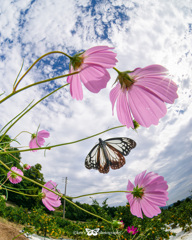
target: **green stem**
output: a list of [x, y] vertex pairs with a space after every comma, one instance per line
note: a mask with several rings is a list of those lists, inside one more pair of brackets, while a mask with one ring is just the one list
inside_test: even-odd
[[28, 105], [28, 106], [17, 115], [6, 124], [0, 131], [0, 134], [11, 122], [24, 112], [25, 112], [26, 109], [31, 105], [33, 101]]
[[[53, 148], [66, 145], [72, 144], [83, 141], [88, 139], [99, 135], [114, 129], [118, 128], [125, 127], [125, 125], [121, 125], [121, 126], [114, 127], [98, 133], [85, 138], [82, 138], [82, 139], [71, 142], [59, 144], [46, 147], [37, 148], [33, 148], [29, 149], [19, 150], [9, 151], [9, 153], [24, 152], [35, 150], [42, 150], [46, 149], [51, 150], [49, 149]], [[6, 154], [7, 152], [0, 151], [0, 154]]]
[[43, 83], [47, 82], [61, 78], [65, 77], [79, 73], [78, 71], [75, 72], [59, 76], [52, 78], [37, 82], [34, 83], [26, 86], [27, 87], [24, 87], [16, 91], [15, 91], [8, 95], [4, 98], [1, 100], [0, 99], [0, 104], [9, 98], [22, 91], [33, 86]]
[[13, 90], [14, 92], [14, 87], [21, 72], [24, 64], [24, 58], [22, 64], [22, 65], [18, 74], [13, 85]]
[[[20, 188], [17, 190], [24, 191], [33, 191], [37, 189], [34, 188], [30, 189], [28, 188], [26, 189]], [[15, 190], [15, 188], [3, 185], [1, 186], [5, 187], [3, 188]]]
[[23, 232], [17, 235], [17, 236], [12, 239], [13, 240], [14, 240], [25, 233], [26, 232]]
[[8, 151], [8, 155], [12, 157], [18, 161], [18, 163], [22, 163], [21, 162], [18, 158], [14, 156], [10, 153]]
[[62, 194], [50, 189], [39, 183], [25, 176], [23, 176], [17, 173], [12, 170], [5, 164], [0, 160], [0, 162], [5, 168], [21, 177], [24, 179], [25, 179], [41, 187], [46, 189], [51, 192], [66, 200], [68, 202], [72, 204], [83, 211], [87, 212], [87, 213], [103, 220], [111, 224], [111, 222], [101, 217], [86, 210], [80, 207], [71, 201], [66, 197]]
[[0, 190], [2, 188], [2, 184], [3, 186], [7, 181], [9, 178], [5, 178], [7, 179], [1, 184], [0, 185]]
[[44, 99], [48, 97], [57, 91], [66, 86], [69, 85], [68, 83], [58, 88], [42, 98], [33, 105], [27, 110], [19, 117], [9, 126], [2, 136], [0, 140], [0, 143], [4, 137], [11, 127], [18, 121], [28, 112], [33, 108], [39, 103], [44, 100]]
[[13, 87], [13, 91], [14, 93], [17, 87], [21, 81], [27, 74], [35, 65], [36, 63], [37, 65], [37, 61], [38, 62], [43, 58], [48, 55], [56, 53], [59, 53], [64, 55], [71, 59], [71, 56], [70, 56], [63, 52], [59, 51], [53, 51], [49, 52], [43, 55], [36, 60], [29, 68], [22, 76], [18, 81], [14, 88]]
[[119, 75], [121, 73], [117, 68], [113, 67], [113, 68]]
[[120, 72], [117, 68], [113, 67], [113, 68], [118, 74], [119, 75], [116, 81], [115, 80], [115, 84], [119, 78], [119, 80], [121, 84], [120, 78], [122, 78], [126, 79], [132, 83], [134, 83], [134, 82], [131, 78], [128, 73], [134, 72], [132, 71], [128, 71]]
[[73, 202], [67, 199], [65, 200], [67, 201], [75, 206], [81, 210], [89, 214], [101, 219], [106, 222], [110, 224], [111, 224], [113, 223], [103, 218], [102, 217], [92, 213], [84, 209], [77, 205]]
[[25, 133], [29, 133], [31, 135], [33, 134], [27, 131], [22, 131], [14, 137], [11, 142], [16, 139], [19, 135], [25, 132]]
[[1, 186], [2, 189], [16, 193], [22, 195], [32, 197], [38, 197], [38, 195], [31, 195], [23, 193], [9, 189], [2, 187]]
[[106, 192], [100, 192], [88, 194], [82, 195], [75, 197], [69, 197], [67, 198], [74, 199], [75, 199], [88, 196], [100, 194], [115, 193], [131, 193], [131, 191], [110, 191]]
[[[21, 134], [25, 132], [30, 134], [31, 135], [33, 134], [27, 131], [21, 131], [20, 133], [16, 135], [13, 139], [12, 138], [10, 142], [8, 142], [8, 143], [4, 148], [4, 149], [8, 148], [6, 147], [9, 146], [12, 141], [13, 143], [14, 139], [16, 142], [16, 138]], [[21, 162], [20, 159], [19, 161]], [[17, 142], [18, 144], [18, 141]], [[9, 154], [9, 153], [8, 152], [8, 154]]]

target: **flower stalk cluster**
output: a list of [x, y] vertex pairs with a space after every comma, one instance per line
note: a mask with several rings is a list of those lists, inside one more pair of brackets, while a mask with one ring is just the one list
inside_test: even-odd
[[[69, 90], [72, 98], [78, 100], [82, 100], [84, 95], [82, 85], [83, 84], [85, 88], [93, 93], [97, 93], [106, 87], [111, 77], [107, 69], [114, 69], [118, 75], [115, 82], [116, 86], [111, 90], [109, 96], [112, 106], [112, 111], [114, 114], [114, 108], [116, 104], [117, 116], [122, 125], [115, 127], [109, 129], [82, 139], [67, 143], [62, 143], [50, 146], [44, 146], [46, 138], [50, 137], [50, 133], [46, 130], [41, 130], [31, 134], [31, 139], [29, 142], [29, 148], [22, 150], [7, 150], [9, 143], [4, 148], [0, 148], [0, 154], [11, 154], [17, 152], [24, 152], [28, 151], [35, 152], [39, 150], [51, 149], [57, 147], [80, 142], [116, 128], [124, 127], [136, 129], [140, 125], [144, 127], [149, 127], [152, 125], [157, 125], [160, 119], [165, 116], [167, 109], [165, 103], [173, 104], [177, 96], [177, 86], [168, 76], [167, 69], [160, 65], [152, 65], [142, 68], [137, 68], [132, 71], [120, 71], [115, 67], [117, 63], [117, 54], [113, 52], [113, 48], [106, 46], [97, 46], [71, 56], [60, 51], [53, 51], [45, 54], [36, 60], [23, 75], [19, 78], [23, 65], [14, 83], [12, 92], [0, 101], [2, 103], [14, 95], [31, 87], [61, 78], [67, 77], [66, 83], [60, 87], [48, 94], [32, 105], [32, 102], [20, 113], [3, 127], [0, 132], [2, 135], [0, 141], [2, 142], [5, 136], [14, 125], [33, 108], [43, 100], [64, 87], [70, 86]], [[124, 228], [124, 223], [117, 221], [109, 221], [95, 214], [89, 212], [76, 205], [70, 200], [92, 195], [116, 193], [126, 193], [126, 197], [130, 205], [130, 210], [132, 214], [143, 219], [143, 214], [150, 218], [157, 215], [161, 212], [160, 207], [165, 206], [168, 199], [168, 186], [164, 178], [156, 173], [143, 171], [135, 177], [134, 185], [129, 179], [128, 181], [127, 190], [119, 191], [100, 192], [72, 197], [64, 196], [57, 188], [57, 184], [51, 180], [43, 185], [34, 180], [27, 178], [22, 170], [14, 166], [10, 167], [0, 160], [3, 167], [7, 169], [7, 178], [4, 182], [0, 184], [1, 189], [5, 189], [16, 192], [19, 194], [28, 195], [21, 192], [6, 188], [5, 184], [8, 179], [12, 184], [18, 184], [24, 179], [42, 187], [42, 191], [37, 195], [30, 195], [33, 197], [40, 197], [45, 207], [51, 211], [60, 206], [62, 198], [84, 211], [92, 215], [120, 228]], [[37, 82], [18, 89], [19, 85], [24, 78], [39, 61], [50, 54], [61, 54], [67, 57], [70, 61], [68, 74], [63, 75]], [[128, 226], [127, 232], [134, 235], [138, 232], [136, 228]], [[25, 162], [22, 169], [30, 170], [31, 166]]]

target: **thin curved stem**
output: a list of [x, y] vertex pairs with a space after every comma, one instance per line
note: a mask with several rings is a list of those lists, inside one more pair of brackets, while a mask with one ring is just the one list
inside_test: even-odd
[[19, 159], [10, 153], [8, 152], [7, 151], [8, 155], [9, 155], [18, 161], [19, 164], [21, 162], [20, 159]]
[[70, 84], [68, 84], [68, 83], [58, 88], [45, 96], [38, 101], [27, 110], [13, 122], [7, 129], [2, 136], [0, 140], [0, 142], [1, 142], [5, 135], [14, 124], [18, 121], [28, 112], [33, 108], [39, 103], [43, 100], [51, 95], [62, 88]]
[[17, 239], [18, 237], [26, 233], [24, 232], [21, 233], [17, 235], [17, 236], [12, 239], [13, 240]]
[[48, 82], [54, 80], [58, 79], [72, 75], [79, 73], [78, 71], [75, 72], [59, 76], [52, 78], [37, 82], [34, 83], [26, 86], [16, 91], [11, 93], [12, 94], [7, 95], [6, 97], [1, 100], [0, 99], [0, 104], [9, 98], [22, 91], [26, 89], [42, 83]]
[[43, 55], [36, 60], [28, 69], [22, 76], [18, 81], [19, 82], [15, 83], [15, 87], [13, 88], [13, 92], [14, 92], [21, 81], [27, 74], [35, 65], [36, 64], [43, 58], [48, 55], [56, 53], [59, 53], [64, 55], [68, 57], [69, 58], [70, 58], [72, 57], [67, 54], [63, 52], [59, 51], [52, 51], [50, 52], [49, 52]]
[[[85, 138], [82, 138], [82, 139], [71, 142], [59, 144], [46, 147], [36, 148], [28, 148], [30, 149], [19, 150], [9, 151], [9, 153], [24, 152], [35, 150], [42, 150], [46, 149], [51, 150], [49, 149], [61, 146], [68, 145], [80, 142], [88, 139], [99, 135], [114, 129], [118, 128], [125, 127], [125, 125], [121, 125], [121, 126], [114, 127], [98, 133]], [[0, 151], [0, 154], [6, 154], [6, 152]]]
[[24, 64], [24, 58], [22, 64], [22, 65], [18, 74], [13, 85], [13, 90], [14, 92], [14, 87], [21, 72]]
[[121, 73], [117, 68], [113, 67], [113, 68], [118, 74]]
[[0, 182], [0, 190], [2, 188], [2, 184], [3, 186], [7, 181], [9, 178], [10, 177], [6, 178], [6, 180], [1, 184]]
[[9, 142], [11, 142], [15, 140], [20, 134], [25, 133], [23, 132], [30, 134], [31, 135], [33, 134], [27, 131], [21, 131], [20, 133], [16, 135], [13, 139], [10, 140], [13, 140]]
[[[26, 188], [28, 189], [23, 189], [19, 188], [20, 191], [33, 191], [37, 189], [34, 188], [30, 188], [32, 189]], [[6, 186], [2, 184], [3, 187], [7, 189], [11, 189], [14, 190], [16, 189], [8, 186]]]
[[81, 210], [89, 214], [101, 219], [106, 222], [110, 224], [113, 224], [111, 222], [103, 218], [102, 217], [92, 213], [84, 209], [77, 205], [73, 202], [67, 199], [65, 200], [67, 201], [75, 206]]
[[0, 131], [0, 134], [11, 122], [24, 112], [25, 112], [26, 109], [31, 105], [33, 101], [28, 105], [28, 106], [17, 115], [6, 124]]
[[67, 198], [74, 199], [75, 199], [88, 196], [100, 194], [116, 193], [131, 193], [131, 191], [110, 191], [106, 192], [100, 192], [88, 194], [82, 195], [75, 197], [69, 197]]
[[23, 193], [9, 189], [2, 187], [1, 186], [2, 189], [16, 193], [22, 195], [32, 197], [38, 197], [38, 195], [31, 195]]

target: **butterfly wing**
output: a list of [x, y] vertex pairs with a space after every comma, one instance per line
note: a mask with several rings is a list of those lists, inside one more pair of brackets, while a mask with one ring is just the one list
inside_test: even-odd
[[98, 144], [94, 146], [91, 150], [87, 156], [85, 160], [85, 167], [89, 169], [96, 169], [96, 171], [99, 167], [99, 162], [98, 155], [99, 155], [98, 153], [100, 150], [99, 144]]
[[136, 146], [136, 142], [133, 140], [129, 138], [123, 137], [119, 137], [117, 138], [112, 138], [105, 140], [105, 142], [109, 147], [109, 145], [113, 147], [123, 155], [126, 156], [130, 153], [131, 149], [135, 148]]
[[131, 149], [135, 148], [136, 144], [137, 143], [133, 140], [129, 138], [124, 138], [126, 137], [120, 138], [111, 138], [104, 141], [105, 143], [105, 148], [109, 159], [110, 165], [111, 168], [115, 170], [121, 168], [125, 163], [126, 162], [124, 156], [126, 156], [130, 153]]
[[111, 168], [115, 170], [116, 169], [118, 169], [122, 167], [125, 163], [125, 159], [123, 155], [114, 147], [111, 145], [107, 143], [106, 142], [105, 149], [109, 160], [109, 164]]
[[100, 173], [108, 173], [109, 171], [109, 161], [107, 161], [104, 155], [103, 149], [101, 148], [99, 144], [98, 144], [94, 146], [87, 156], [85, 160], [85, 167], [89, 169], [92, 169], [99, 170]]

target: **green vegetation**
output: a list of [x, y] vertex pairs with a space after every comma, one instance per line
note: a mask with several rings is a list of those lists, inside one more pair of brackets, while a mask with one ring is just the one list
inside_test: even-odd
[[[27, 208], [30, 209], [36, 206], [40, 206], [42, 205], [40, 200], [36, 197], [30, 197], [14, 193], [11, 190], [31, 195], [37, 195], [42, 189], [37, 185], [24, 179], [18, 184], [13, 184], [7, 180], [6, 185], [7, 190], [1, 190], [0, 193], [7, 196], [8, 194], [8, 199], [16, 204]], [[40, 164], [35, 164], [37, 165], [33, 166], [28, 170], [23, 170], [23, 168], [21, 164], [20, 163], [21, 160], [20, 153], [17, 153], [9, 154], [9, 151], [15, 150], [19, 150], [17, 148], [13, 148], [10, 146], [11, 138], [7, 135], [3, 138], [3, 142], [0, 142], [0, 148], [2, 149], [6, 149], [6, 150], [8, 154], [0, 154], [0, 160], [4, 162], [6, 165], [10, 167], [10, 168], [14, 166], [23, 171], [25, 176], [42, 184], [45, 184], [44, 178], [42, 173], [40, 172], [42, 168]], [[2, 165], [0, 168], [0, 173], [1, 183], [2, 183], [6, 180], [7, 176], [7, 169], [5, 169]]]
[[[22, 206], [18, 207], [5, 207], [5, 200], [1, 199], [0, 204], [0, 216], [12, 222], [23, 224], [28, 232], [35, 233], [42, 236], [46, 236], [54, 238], [58, 238], [62, 236], [67, 236], [76, 239], [103, 239], [103, 235], [105, 232], [105, 239], [132, 239], [147, 240], [158, 240], [169, 239], [170, 235], [174, 235], [169, 228], [168, 225], [173, 228], [180, 227], [185, 231], [192, 229], [192, 200], [187, 199], [176, 206], [173, 206], [168, 209], [162, 211], [162, 213], [152, 219], [144, 217], [144, 219], [138, 218], [130, 214], [129, 206], [109, 207], [105, 200], [102, 207], [94, 199], [92, 205], [76, 203], [87, 210], [95, 212], [111, 221], [115, 219], [123, 221], [125, 225], [123, 229], [115, 227], [97, 219], [93, 219], [90, 215], [85, 219], [83, 211], [79, 211], [72, 205], [68, 203], [66, 205], [66, 217], [71, 216], [71, 219], [62, 219], [62, 210], [58, 210], [54, 212], [50, 212], [45, 209], [45, 207], [32, 208], [30, 211]], [[139, 232], [135, 236], [128, 234], [126, 230], [128, 226], [133, 226], [137, 227]], [[100, 229], [97, 236], [87, 236], [86, 227], [92, 230], [98, 228]]]

